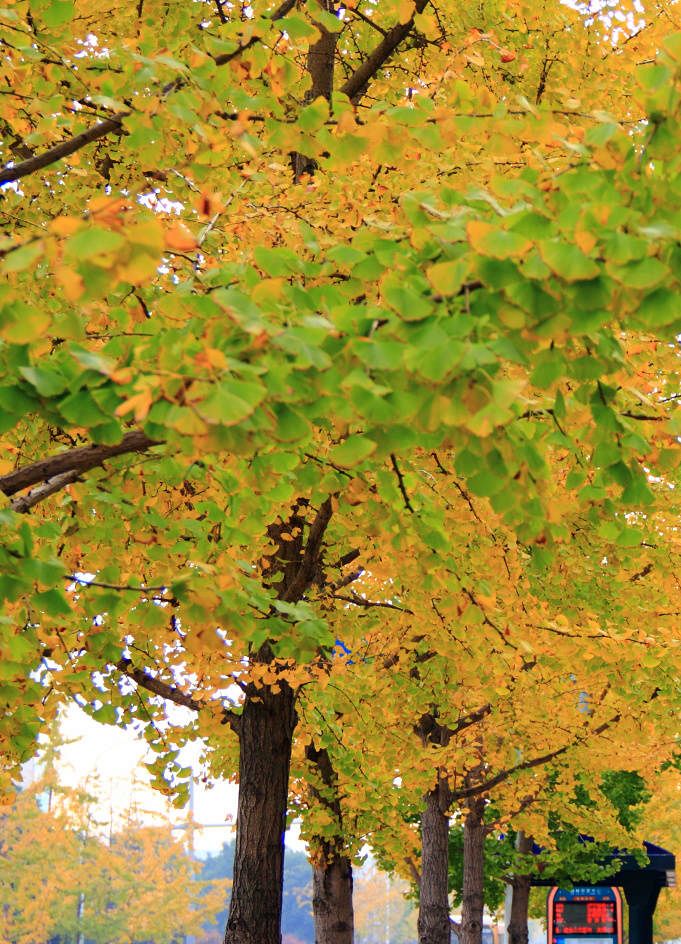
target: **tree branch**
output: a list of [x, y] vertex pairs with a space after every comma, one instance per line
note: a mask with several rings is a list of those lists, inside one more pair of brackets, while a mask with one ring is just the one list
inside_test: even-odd
[[460, 718], [450, 729], [450, 736], [454, 736], [464, 730], [478, 723], [491, 713], [493, 707], [488, 703]]
[[[124, 454], [141, 452], [161, 443], [152, 439], [140, 430], [134, 430], [125, 434], [120, 443], [113, 445], [91, 445], [75, 448], [38, 461], [7, 474], [0, 476], [0, 492], [10, 497], [23, 489], [42, 483], [49, 487], [36, 498], [33, 504], [72, 481], [81, 473], [101, 465], [107, 460]], [[31, 507], [30, 495], [25, 498], [26, 509], [20, 506], [17, 510], [24, 511]], [[49, 481], [70, 472], [70, 478], [63, 477], [58, 483]]]
[[53, 477], [49, 479], [44, 484], [40, 485], [33, 489], [24, 496], [13, 499], [10, 503], [12, 510], [18, 513], [26, 513], [41, 501], [79, 479], [80, 471], [69, 471]]
[[406, 509], [411, 513], [414, 514], [414, 510], [405, 487], [404, 478], [398, 464], [394, 453], [391, 453], [390, 456], [392, 467], [397, 476], [399, 488], [403, 498]]
[[77, 134], [42, 153], [26, 159], [10, 167], [6, 167], [0, 171], [0, 185], [18, 180], [59, 161], [97, 140], [110, 134], [122, 131], [123, 118], [127, 117], [130, 113], [126, 112], [103, 121], [81, 133]]
[[282, 594], [281, 599], [288, 602], [300, 600], [313, 581], [320, 558], [324, 534], [333, 513], [333, 504], [332, 499], [329, 495], [322, 504], [310, 528], [308, 537], [302, 557], [295, 577]]
[[[153, 694], [186, 708], [198, 712], [210, 702], [200, 702], [173, 686], [152, 675], [146, 670], [135, 667], [129, 659], [123, 658], [114, 665], [117, 670], [135, 682], [139, 686]], [[240, 721], [240, 716], [222, 706], [225, 723], [229, 723], [233, 730], [238, 733], [238, 729]]]
[[[85, 147], [89, 144], [108, 135], [122, 131], [124, 118], [129, 116], [132, 112], [124, 112], [106, 119], [83, 132], [79, 133], [38, 155], [33, 156], [10, 167], [6, 167], [0, 170], [0, 185], [18, 180], [53, 164]], [[261, 36], [255, 35], [232, 52], [213, 56], [213, 60], [217, 66], [226, 65], [253, 45], [261, 40]], [[274, 11], [269, 20], [273, 22], [286, 16], [293, 8], [298, 0], [286, 0]], [[179, 90], [187, 85], [187, 79], [181, 78], [162, 90], [166, 93]]]
[[[261, 40], [260, 36], [254, 35], [245, 43], [232, 52], [218, 55], [212, 57], [216, 65], [221, 66], [227, 64], [232, 61], [253, 45]], [[288, 14], [293, 9], [296, 4], [297, 0], [285, 0], [281, 4], [272, 14], [269, 18], [271, 22], [275, 22]]]
[[386, 31], [384, 38], [378, 44], [373, 51], [345, 82], [339, 90], [345, 94], [356, 104], [363, 94], [368, 84], [384, 64], [393, 54], [401, 43], [409, 34], [413, 28], [415, 15], [422, 13], [430, 0], [417, 0], [413, 14], [405, 24], [397, 24], [390, 29]]
[[619, 712], [593, 730], [554, 750], [506, 769], [488, 780], [480, 782], [456, 792], [453, 796], [454, 801], [486, 793], [511, 777], [515, 773], [530, 770], [543, 765], [561, 756], [574, 747], [588, 739], [588, 737], [602, 734], [622, 718]]
[[414, 615], [413, 610], [385, 601], [375, 601], [369, 600], [352, 591], [349, 595], [334, 593], [331, 594], [331, 598], [349, 603], [361, 607], [368, 608], [377, 607], [386, 608]]
[[140, 686], [155, 695], [159, 696], [180, 706], [188, 708], [197, 712], [201, 709], [202, 705], [189, 695], [153, 676], [145, 670], [134, 666], [129, 659], [123, 658], [114, 665], [117, 670], [134, 681]]

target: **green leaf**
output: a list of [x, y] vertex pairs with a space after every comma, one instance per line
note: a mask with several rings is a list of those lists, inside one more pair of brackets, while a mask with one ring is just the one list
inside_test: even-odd
[[279, 20], [277, 24], [279, 28], [287, 33], [293, 40], [317, 37], [319, 31], [308, 21], [301, 16], [290, 15]]
[[652, 288], [664, 279], [669, 276], [669, 268], [653, 256], [620, 267], [612, 266], [608, 268], [608, 273], [617, 281], [623, 285], [630, 288], [645, 289]]
[[310, 104], [304, 107], [300, 112], [297, 120], [297, 124], [300, 129], [307, 132], [313, 132], [322, 127], [329, 118], [329, 102], [323, 96], [319, 96]]
[[30, 306], [20, 300], [16, 300], [8, 304], [4, 305], [0, 311], [0, 333], [4, 339], [15, 344], [27, 344], [42, 336], [50, 326], [51, 320], [49, 313], [42, 307]]
[[284, 247], [270, 248], [256, 245], [253, 255], [258, 266], [268, 275], [274, 277], [287, 276], [300, 271], [300, 261], [298, 256], [291, 250]]
[[659, 288], [646, 296], [640, 304], [635, 314], [636, 321], [647, 327], [661, 327], [672, 324], [681, 318], [681, 301], [678, 293], [665, 288]]
[[59, 403], [59, 411], [66, 420], [76, 425], [88, 427], [98, 425], [109, 419], [105, 413], [99, 407], [89, 391], [82, 390], [67, 397]]
[[43, 246], [41, 241], [34, 241], [15, 250], [8, 253], [3, 264], [3, 270], [6, 272], [18, 272], [26, 269], [43, 253]]
[[555, 240], [545, 240], [538, 243], [539, 251], [544, 261], [554, 273], [569, 282], [591, 279], [599, 275], [600, 271], [598, 264], [592, 259], [587, 256], [576, 246]]
[[360, 463], [374, 452], [377, 446], [375, 442], [365, 436], [359, 435], [352, 435], [331, 450], [329, 456], [330, 460], [335, 464], [343, 468], [350, 468]]
[[384, 281], [382, 287], [382, 295], [385, 300], [400, 316], [404, 321], [417, 321], [427, 317], [433, 312], [433, 304], [410, 285], [409, 280], [405, 275], [400, 278], [394, 275], [389, 275]]
[[439, 294], [446, 297], [458, 294], [469, 272], [470, 262], [466, 256], [455, 260], [436, 263], [426, 270], [426, 275], [434, 290]]
[[37, 391], [42, 396], [47, 397], [51, 397], [63, 392], [66, 388], [68, 384], [68, 379], [55, 368], [39, 367], [21, 367], [19, 370], [22, 375]]
[[311, 432], [310, 424], [298, 413], [292, 410], [286, 404], [279, 404], [275, 406], [274, 411], [276, 418], [276, 424], [274, 435], [277, 440], [284, 442], [298, 442], [308, 438]]
[[51, 589], [46, 591], [35, 594], [34, 598], [36, 602], [36, 606], [52, 616], [66, 616], [72, 613], [71, 608], [63, 592], [56, 589]]
[[118, 233], [96, 226], [80, 229], [67, 243], [68, 253], [77, 260], [88, 260], [106, 254], [119, 251], [125, 244], [125, 239]]
[[49, 27], [53, 27], [61, 25], [72, 20], [75, 12], [74, 3], [70, 0], [49, 0], [41, 9], [40, 14], [42, 21]]
[[224, 426], [236, 425], [252, 415], [259, 404], [264, 399], [266, 391], [264, 387], [253, 383], [234, 380], [226, 380], [217, 385], [212, 393], [198, 406], [199, 414]]
[[485, 256], [500, 260], [505, 260], [524, 255], [531, 247], [531, 242], [521, 234], [495, 227], [482, 221], [470, 221], [467, 227], [468, 240], [475, 251]]

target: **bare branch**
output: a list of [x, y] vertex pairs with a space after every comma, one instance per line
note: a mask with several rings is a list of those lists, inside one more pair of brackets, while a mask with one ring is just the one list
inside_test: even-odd
[[123, 658], [114, 665], [117, 670], [134, 681], [140, 686], [153, 694], [179, 705], [198, 712], [202, 707], [201, 703], [197, 701], [187, 694], [156, 677], [151, 675], [147, 670], [135, 667], [129, 659]]
[[332, 599], [343, 601], [360, 607], [369, 608], [377, 607], [395, 610], [409, 614], [414, 615], [413, 610], [385, 601], [375, 601], [369, 600], [356, 593], [351, 591], [349, 595], [334, 593], [331, 594]]
[[10, 503], [13, 510], [18, 513], [26, 513], [41, 501], [76, 481], [80, 476], [80, 471], [69, 471], [53, 477], [44, 483], [33, 489], [24, 496], [13, 499]]
[[[200, 702], [173, 686], [152, 675], [146, 670], [135, 667], [129, 659], [123, 658], [114, 666], [117, 670], [132, 680], [138, 685], [151, 693], [188, 709], [198, 712], [204, 707], [209, 706], [211, 702]], [[240, 722], [240, 716], [221, 705], [225, 723], [229, 724], [237, 734]]]
[[414, 510], [405, 487], [404, 478], [398, 464], [394, 453], [390, 453], [390, 457], [392, 466], [398, 480], [398, 485], [403, 498], [406, 509], [414, 515]]

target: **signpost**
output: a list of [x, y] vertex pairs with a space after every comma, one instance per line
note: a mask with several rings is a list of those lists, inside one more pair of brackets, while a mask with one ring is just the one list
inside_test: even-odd
[[605, 886], [577, 886], [571, 889], [552, 888], [548, 897], [548, 944], [622, 944], [622, 899], [618, 888]]
[[[597, 893], [601, 891], [610, 892], [621, 887], [628, 906], [628, 944], [653, 944], [653, 917], [660, 889], [675, 886], [675, 855], [669, 851], [649, 842], [644, 842], [644, 848], [647, 864], [643, 864], [631, 854], [615, 849], [600, 862], [604, 867], [611, 866], [611, 873], [608, 878], [569, 892], [561, 889], [554, 889], [553, 902], [569, 904], [572, 900], [569, 896], [576, 892]], [[588, 921], [584, 924], [574, 923], [570, 909], [564, 913], [562, 932], [555, 927], [555, 913], [549, 904], [549, 944], [604, 944], [618, 944], [623, 939], [607, 932], [578, 932], [580, 927], [589, 929]], [[556, 886], [555, 878], [541, 872], [530, 879], [533, 886]], [[618, 932], [621, 936], [622, 921], [620, 904]], [[534, 845], [533, 852], [539, 856], [543, 850]], [[573, 874], [571, 880], [580, 881], [580, 875]], [[582, 841], [587, 843], [593, 841], [585, 836]], [[565, 933], [566, 928], [577, 933]]]

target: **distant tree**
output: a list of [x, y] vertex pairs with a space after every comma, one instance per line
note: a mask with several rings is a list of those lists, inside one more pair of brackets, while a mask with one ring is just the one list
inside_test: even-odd
[[13, 803], [2, 811], [0, 830], [0, 941], [4, 944], [72, 944], [81, 938], [89, 944], [173, 944], [196, 920], [213, 921], [220, 900], [224, 900], [225, 882], [198, 879], [199, 866], [172, 835], [170, 823], [157, 826], [131, 824], [106, 843], [93, 815], [93, 798], [79, 791], [57, 787], [53, 782], [42, 780], [17, 794]]

